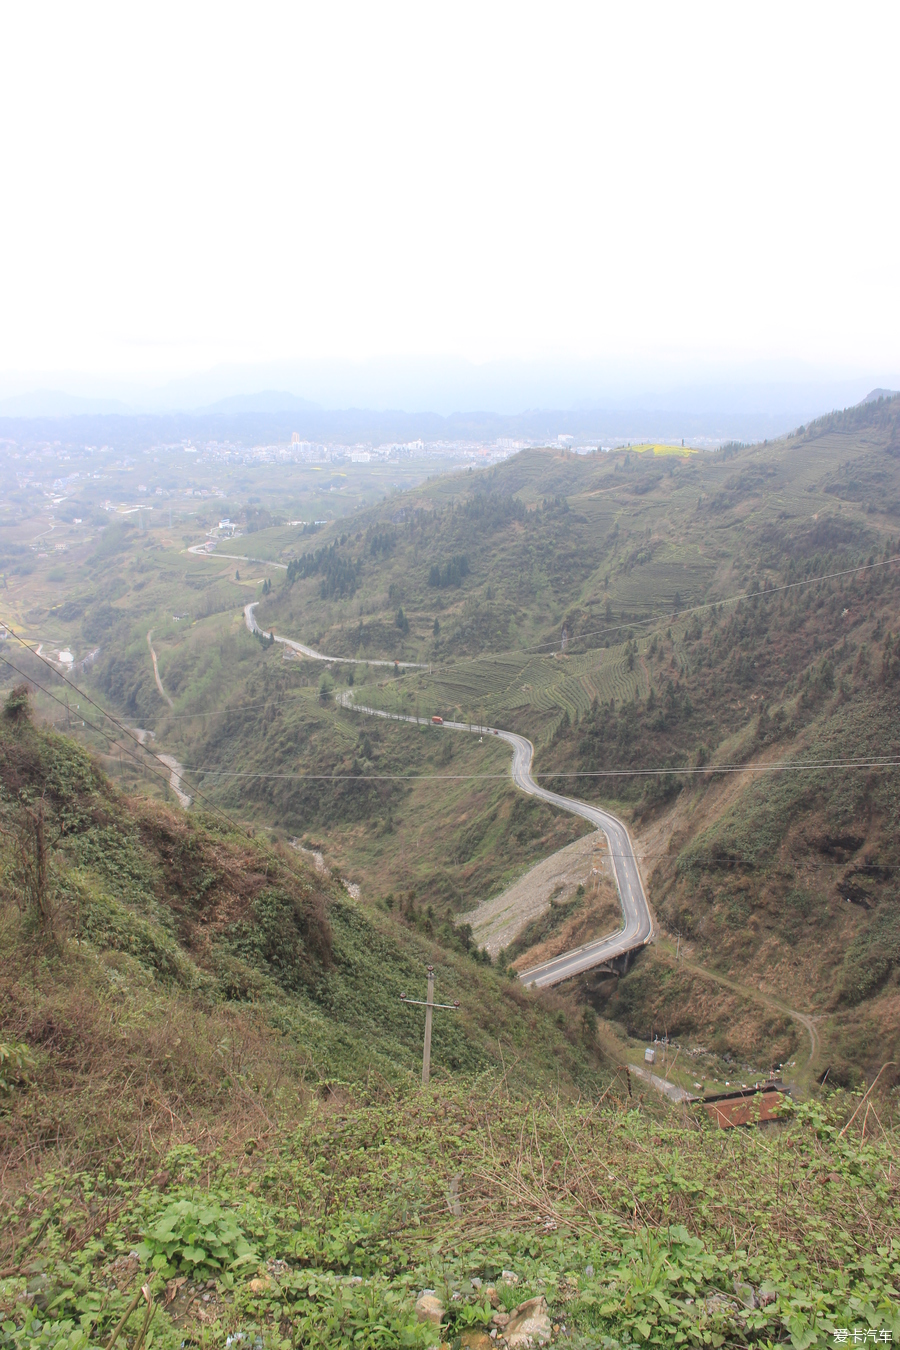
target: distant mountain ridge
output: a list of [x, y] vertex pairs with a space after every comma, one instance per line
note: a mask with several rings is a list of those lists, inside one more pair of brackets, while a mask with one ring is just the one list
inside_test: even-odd
[[289, 440], [295, 431], [304, 440], [350, 443], [357, 441], [467, 440], [486, 441], [498, 438], [555, 444], [559, 433], [574, 435], [577, 442], [607, 444], [620, 440], [690, 440], [694, 443], [774, 439], [832, 407], [862, 406], [896, 394], [879, 386], [858, 402], [856, 390], [846, 404], [826, 401], [825, 393], [817, 409], [810, 390], [798, 391], [797, 406], [792, 411], [774, 386], [757, 388], [752, 396], [733, 384], [715, 389], [700, 387], [671, 391], [673, 402], [667, 405], [662, 394], [635, 399], [631, 406], [612, 400], [608, 406], [543, 405], [533, 402], [522, 413], [496, 412], [484, 403], [480, 409], [448, 413], [379, 409], [370, 403], [341, 408], [308, 399], [283, 388], [270, 387], [167, 411], [148, 409], [137, 395], [132, 404], [116, 398], [90, 398], [45, 388], [0, 399], [0, 421], [12, 439], [98, 439], [129, 448], [148, 439], [227, 438], [241, 442]]
[[16, 395], [0, 400], [0, 416], [15, 418], [37, 418], [52, 417], [59, 418], [88, 415], [130, 415], [132, 411], [127, 404], [119, 400], [76, 396], [57, 390], [36, 390], [28, 393]]
[[232, 414], [255, 413], [269, 414], [292, 411], [323, 411], [319, 404], [285, 391], [265, 390], [252, 394], [239, 394], [221, 399], [197, 410], [199, 414]]

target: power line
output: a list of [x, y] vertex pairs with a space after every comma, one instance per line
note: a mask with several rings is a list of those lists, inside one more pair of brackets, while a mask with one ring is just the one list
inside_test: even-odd
[[[192, 784], [195, 797], [203, 801], [212, 814], [227, 822], [235, 831], [255, 840], [255, 836]], [[131, 731], [71, 682], [55, 670], [53, 666], [42, 657], [38, 657], [66, 684], [109, 719], [116, 726], [132, 735]], [[62, 707], [67, 707], [53, 692], [0, 655], [0, 660], [27, 681], [39, 688], [44, 694]], [[162, 774], [150, 766], [128, 745], [121, 745], [113, 739], [112, 744], [132, 757], [143, 771], [151, 773], [157, 778], [163, 778]], [[165, 772], [164, 781], [168, 784], [171, 778], [172, 771], [162, 758], [135, 737], [132, 738], [139, 749], [161, 764]], [[306, 880], [295, 872], [283, 858], [276, 858], [286, 871], [303, 885]], [[84, 723], [106, 739], [108, 733], [86, 718], [81, 718]], [[31, 650], [16, 634], [11, 633], [27, 650]], [[263, 841], [262, 850], [272, 853]], [[182, 773], [189, 772], [181, 766]], [[4, 623], [6, 630], [12, 632]]]
[[[55, 665], [33, 648], [6, 623], [0, 619], [0, 625], [27, 651], [44, 665], [59, 679], [112, 723], [133, 742], [155, 758], [160, 759], [153, 751], [146, 747], [133, 730], [121, 722], [102, 706], [56, 669]], [[27, 680], [32, 678], [23, 673], [23, 677]]]
[[[798, 588], [887, 566], [895, 562], [900, 562], [900, 553], [889, 558], [826, 574], [752, 592], [746, 592], [682, 609], [670, 615], [656, 615], [643, 619], [636, 619], [599, 629], [572, 635], [569, 639], [570, 644], [578, 643], [589, 637], [598, 637], [650, 624], [662, 624], [667, 618], [670, 622], [677, 622], [687, 616], [727, 604], [735, 604], [743, 600], [766, 598]], [[500, 652], [480, 654], [469, 658], [470, 662], [495, 659], [506, 656], [539, 654], [546, 649], [556, 650], [559, 646], [559, 639], [548, 642]]]
[[[79, 719], [86, 726], [135, 759], [141, 769], [160, 779], [164, 776], [144, 761], [127, 745], [121, 745], [113, 739], [108, 737], [107, 733], [100, 727], [85, 717]], [[0, 655], [0, 661], [43, 692], [48, 697], [68, 712], [68, 706], [50, 690], [4, 657]], [[168, 782], [171, 775], [167, 765], [166, 770], [165, 781]]]
[[[696, 776], [723, 773], [807, 772], [820, 769], [835, 770], [900, 768], [900, 757], [872, 757], [864, 759], [849, 759], [773, 762], [756, 765], [740, 764], [630, 769], [622, 768], [592, 771], [551, 771], [530, 774], [532, 780], [595, 779], [623, 777], [672, 776], [689, 775]], [[492, 781], [510, 779], [510, 773], [456, 774], [365, 774], [361, 773], [325, 774], [289, 772], [241, 771], [211, 766], [191, 766], [185, 770], [193, 774], [234, 778], [346, 782], [399, 781]]]
[[[280, 777], [306, 778], [316, 781], [359, 781], [361, 776], [285, 775], [242, 773], [235, 771], [186, 769], [181, 765], [183, 772], [203, 773], [212, 775], [273, 778]], [[866, 761], [835, 761], [823, 766], [832, 768], [867, 767], [900, 767], [900, 761], [879, 760]], [[817, 867], [850, 868], [855, 872], [883, 870], [885, 865], [877, 863], [859, 863], [849, 860], [845, 863], [818, 861]], [[600, 856], [640, 861], [655, 857], [668, 856], [668, 851], [621, 853], [603, 849]], [[170, 776], [169, 766], [164, 764], [165, 776], [150, 766], [129, 748], [111, 742], [135, 759], [140, 770], [168, 783]], [[44, 685], [28, 676], [4, 657], [0, 655], [0, 661], [37, 687], [50, 699], [68, 711], [67, 705]], [[248, 833], [225, 811], [195, 788], [195, 795], [208, 804], [211, 812], [228, 822], [238, 833]], [[430, 780], [509, 779], [509, 774], [497, 775], [428, 775], [412, 776]], [[742, 861], [731, 854], [704, 855], [699, 861], [707, 863], [733, 863]], [[563, 775], [534, 775], [538, 777], [551, 778], [560, 776], [575, 777], [615, 776], [619, 771], [611, 770], [601, 774], [570, 772]], [[389, 775], [364, 776], [363, 781], [391, 779], [409, 781], [411, 776]], [[88, 718], [82, 718], [84, 725], [106, 738], [106, 733]], [[791, 768], [822, 767], [824, 762], [791, 763]], [[283, 859], [279, 858], [286, 871], [300, 882], [304, 881]], [[739, 772], [749, 766], [728, 766], [729, 771]], [[159, 758], [139, 742], [138, 747], [155, 758]], [[661, 771], [627, 771], [634, 775]], [[665, 770], [661, 772], [681, 772], [677, 770]], [[263, 850], [269, 851], [263, 841]]]
[[[639, 854], [631, 853], [622, 853], [602, 848], [600, 856], [605, 857], [642, 861], [647, 858], [669, 856], [668, 850], [651, 851], [643, 851]], [[884, 869], [885, 864], [875, 863], [859, 863], [849, 860], [845, 863], [819, 861], [816, 865], [820, 867], [852, 868], [854, 872], [868, 870], [879, 871]], [[705, 862], [724, 862], [733, 863], [741, 860], [732, 854], [710, 855], [705, 853], [701, 860]], [[52, 700], [65, 708], [64, 702], [38, 681], [30, 680], [33, 684]], [[211, 810], [229, 822], [240, 832], [241, 828], [226, 812], [211, 802]], [[136, 756], [133, 756], [142, 770], [158, 778], [163, 778], [161, 774]], [[82, 722], [100, 735], [105, 736], [101, 728], [86, 718], [81, 718]], [[5, 658], [0, 656], [1, 661], [26, 679], [30, 678]], [[120, 746], [126, 753], [134, 755], [130, 748]], [[486, 775], [483, 777], [508, 777], [508, 775]], [[291, 868], [286, 867], [287, 872], [296, 877]], [[253, 776], [272, 777], [276, 775], [246, 775]], [[207, 800], [201, 793], [197, 792], [197, 796]], [[447, 777], [446, 774], [432, 777]], [[211, 773], [222, 771], [202, 771]], [[337, 781], [346, 781], [342, 779]]]
[[[802, 587], [881, 568], [900, 561], [900, 553], [888, 558], [776, 586], [768, 586], [760, 590], [747, 592], [681, 609], [670, 615], [655, 615], [642, 619], [633, 619], [599, 629], [571, 635], [570, 644], [582, 642], [585, 638], [600, 637], [648, 625], [676, 622], [690, 615], [747, 600], [766, 598]], [[498, 652], [480, 653], [466, 659], [466, 664], [512, 656], [540, 655], [546, 650], [558, 650], [559, 639]], [[352, 660], [358, 663], [365, 658], [327, 657], [333, 663]], [[431, 677], [452, 668], [443, 666], [430, 671]]]

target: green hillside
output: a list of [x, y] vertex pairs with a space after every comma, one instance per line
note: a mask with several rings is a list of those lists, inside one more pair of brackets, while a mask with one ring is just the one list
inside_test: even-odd
[[[357, 531], [326, 539], [262, 599], [260, 622], [331, 652], [429, 662], [429, 669], [392, 675], [375, 666], [334, 664], [338, 688], [353, 682], [358, 701], [408, 713], [449, 715], [523, 730], [537, 742], [539, 771], [608, 775], [559, 780], [559, 786], [616, 806], [632, 818], [664, 935], [678, 936], [697, 965], [768, 993], [771, 1002], [748, 1007], [711, 981], [697, 1000], [697, 976], [674, 975], [650, 951], [624, 981], [585, 981], [582, 994], [638, 1037], [655, 1025], [737, 1056], [808, 1056], [808, 1036], [777, 1005], [821, 1018], [821, 1042], [809, 1072], [848, 1081], [891, 1058], [899, 1035], [894, 771], [832, 768], [767, 775], [716, 775], [716, 765], [837, 761], [884, 754], [900, 743], [893, 655], [900, 624], [895, 555], [900, 554], [900, 400], [825, 418], [782, 442], [664, 460], [633, 454], [582, 456], [553, 451], [523, 453], [486, 474], [439, 480], [359, 517]], [[332, 787], [273, 786], [247, 783], [246, 798], [266, 801], [269, 818], [294, 828], [303, 814], [321, 832], [326, 819], [332, 852], [359, 877], [378, 877], [375, 893], [399, 889], [401, 867], [415, 869], [417, 887], [462, 910], [562, 839], [539, 828], [533, 844], [493, 836], [483, 823], [495, 808], [485, 800], [474, 835], [453, 791], [419, 783], [406, 832], [395, 836], [403, 866], [385, 864], [383, 839], [362, 828], [363, 818], [383, 823], [407, 788], [381, 783], [379, 806], [333, 809]], [[361, 737], [377, 741], [380, 770], [434, 773], [434, 759], [417, 751], [429, 738], [321, 707], [315, 713], [347, 747], [327, 765], [358, 765]], [[300, 771], [317, 763], [272, 687], [245, 752], [248, 765], [285, 757]], [[270, 682], [307, 684], [307, 707], [316, 705], [319, 665], [285, 661], [277, 648], [267, 655]], [[187, 718], [178, 731], [188, 764], [223, 762], [213, 731]], [[493, 765], [484, 750], [456, 737], [454, 772], [478, 774]], [[426, 819], [441, 821], [437, 837], [426, 829], [427, 864], [419, 866], [414, 841]], [[477, 839], [485, 839], [488, 865], [477, 863]], [[250, 737], [234, 719], [227, 735]], [[235, 642], [249, 645], [234, 619]]]
[[[600, 1060], [592, 1020], [557, 995], [536, 996], [376, 909], [365, 912], [300, 858], [245, 834], [225, 820], [121, 796], [77, 743], [34, 725], [25, 690], [15, 690], [0, 719], [0, 929], [6, 958], [0, 978], [0, 1346], [92, 1350], [122, 1339], [129, 1350], [250, 1342], [265, 1348], [478, 1345], [522, 1307], [574, 1350], [632, 1344], [821, 1344], [838, 1327], [859, 1323], [896, 1334], [896, 1142], [890, 1127], [870, 1127], [851, 1097], [789, 1109], [772, 1166], [772, 1139], [757, 1130], [723, 1147], [718, 1131], [667, 1111]], [[461, 1006], [435, 1017], [434, 1078], [427, 1092], [416, 1085], [421, 1022], [398, 993], [419, 988], [427, 958], [438, 964], [439, 995]], [[418, 1320], [415, 1306], [422, 1289], [435, 1290], [437, 1323]]]
[[[899, 1034], [894, 770], [814, 765], [894, 752], [897, 736], [894, 668], [900, 621], [896, 582], [900, 544], [900, 399], [833, 414], [779, 442], [683, 456], [526, 451], [489, 470], [432, 479], [320, 530], [255, 529], [250, 551], [283, 567], [186, 555], [172, 538], [111, 525], [60, 582], [36, 573], [9, 592], [22, 622], [96, 657], [79, 678], [131, 725], [154, 730], [158, 747], [177, 755], [204, 796], [281, 841], [315, 849], [361, 892], [362, 908], [376, 920], [385, 914], [457, 951], [467, 943], [450, 922], [578, 835], [581, 823], [521, 797], [504, 778], [508, 760], [499, 746], [375, 721], [338, 707], [333, 694], [352, 687], [358, 702], [421, 715], [437, 713], [522, 730], [536, 742], [540, 772], [588, 775], [558, 782], [624, 812], [633, 825], [662, 937], [625, 978], [584, 981], [579, 995], [638, 1038], [656, 1026], [727, 1055], [763, 1063], [799, 1057], [811, 1076], [851, 1082], [895, 1056]], [[143, 774], [109, 736], [77, 729], [127, 788], [165, 798], [165, 781]], [[323, 667], [249, 635], [241, 611], [251, 599], [264, 626], [344, 658]], [[814, 766], [766, 776], [713, 772], [774, 761]], [[38, 695], [38, 709], [64, 726], [72, 713]], [[424, 668], [406, 671], [365, 664], [366, 659], [419, 661]], [[18, 666], [42, 682], [52, 677], [18, 648]], [[155, 683], [146, 633], [151, 634], [169, 707]], [[692, 965], [669, 969], [668, 940]], [[791, 1011], [818, 1019], [815, 1042]]]

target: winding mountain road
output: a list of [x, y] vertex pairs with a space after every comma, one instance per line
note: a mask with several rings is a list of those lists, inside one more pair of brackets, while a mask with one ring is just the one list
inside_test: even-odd
[[[516, 733], [445, 720], [441, 725], [449, 730], [469, 732], [488, 732], [505, 741], [513, 750], [511, 772], [514, 783], [521, 791], [587, 820], [606, 835], [623, 916], [623, 925], [618, 931], [581, 945], [519, 974], [524, 984], [540, 988], [551, 986], [622, 956], [649, 943], [653, 936], [653, 921], [633, 847], [626, 825], [613, 814], [576, 798], [568, 797], [537, 785], [530, 773], [535, 749], [528, 739]], [[428, 668], [420, 663], [329, 656], [295, 640], [273, 634], [273, 639], [309, 659], [412, 669]], [[431, 719], [392, 713], [354, 703], [351, 690], [340, 697], [342, 706], [369, 715], [421, 725], [431, 725]], [[254, 612], [259, 602], [250, 602], [244, 608], [245, 623], [250, 633], [262, 633]], [[209, 554], [205, 545], [195, 545], [188, 552], [198, 555], [238, 558], [238, 555]]]
[[[326, 662], [339, 662], [345, 664], [354, 664], [407, 669], [428, 669], [427, 664], [379, 659], [353, 658], [323, 654], [312, 648], [294, 640], [272, 633], [274, 641], [290, 648], [310, 659]], [[248, 629], [251, 633], [264, 633], [255, 617], [254, 611], [259, 601], [248, 603], [244, 608], [245, 621]]]
[[[531, 776], [534, 747], [528, 739], [512, 732], [444, 720], [442, 726], [450, 730], [494, 734], [513, 748], [511, 771], [514, 783], [522, 791], [588, 820], [606, 835], [623, 915], [623, 927], [616, 932], [570, 950], [542, 964], [519, 973], [523, 984], [549, 987], [648, 944], [653, 936], [653, 921], [631, 840], [626, 825], [613, 814], [578, 799], [564, 796], [539, 786]], [[422, 725], [431, 725], [430, 718], [394, 714], [355, 703], [349, 692], [340, 699], [343, 707], [370, 715]]]

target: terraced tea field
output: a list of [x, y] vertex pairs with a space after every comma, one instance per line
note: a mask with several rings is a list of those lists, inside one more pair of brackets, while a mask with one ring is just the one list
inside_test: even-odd
[[409, 712], [414, 705], [420, 716], [442, 715], [479, 724], [507, 725], [511, 721], [529, 726], [540, 741], [551, 735], [565, 713], [572, 722], [586, 713], [595, 698], [603, 703], [613, 699], [618, 704], [649, 694], [649, 677], [641, 653], [649, 644], [649, 636], [636, 641], [637, 653], [630, 656], [626, 644], [574, 654], [513, 654], [461, 662], [433, 674], [383, 680], [376, 686], [366, 686], [366, 700], [388, 711]]

